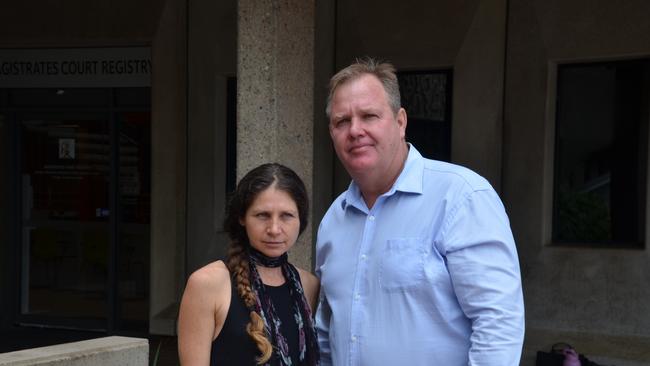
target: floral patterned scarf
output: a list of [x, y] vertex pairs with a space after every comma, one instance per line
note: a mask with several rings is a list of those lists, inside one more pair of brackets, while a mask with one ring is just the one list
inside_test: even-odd
[[260, 314], [265, 324], [265, 329], [274, 347], [274, 355], [263, 366], [270, 366], [273, 359], [277, 359], [279, 365], [286, 366], [294, 366], [290, 357], [288, 344], [280, 329], [281, 322], [277, 315], [274, 305], [266, 291], [257, 270], [256, 265], [268, 267], [281, 267], [284, 278], [288, 283], [294, 317], [298, 326], [299, 338], [299, 355], [300, 365], [311, 366], [319, 366], [319, 351], [313, 319], [310, 308], [305, 297], [297, 269], [288, 262], [288, 257], [286, 253], [279, 257], [274, 258], [268, 257], [249, 246], [250, 274], [251, 284], [257, 299], [254, 310]]

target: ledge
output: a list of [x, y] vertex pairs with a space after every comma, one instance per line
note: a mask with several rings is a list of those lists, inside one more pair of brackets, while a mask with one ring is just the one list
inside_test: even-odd
[[149, 343], [147, 339], [115, 336], [106, 337], [45, 347], [35, 348], [0, 354], [0, 366], [45, 365], [68, 366], [87, 366], [91, 365], [102, 366], [124, 365], [129, 366], [148, 366]]

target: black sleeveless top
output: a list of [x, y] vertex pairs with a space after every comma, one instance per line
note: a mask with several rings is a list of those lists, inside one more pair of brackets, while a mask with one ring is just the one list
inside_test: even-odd
[[[256, 359], [260, 354], [256, 345], [246, 331], [246, 326], [250, 320], [249, 312], [246, 307], [244, 302], [240, 297], [236, 289], [236, 285], [231, 277], [231, 301], [223, 327], [216, 339], [212, 342], [211, 353], [211, 366], [256, 366]], [[277, 314], [281, 322], [280, 330], [285, 338], [289, 347], [289, 353], [293, 365], [299, 365], [298, 344], [298, 327], [293, 314], [293, 308], [289, 291], [289, 285], [286, 281], [283, 285], [276, 287], [265, 285], [265, 289], [273, 302]], [[268, 362], [272, 365], [279, 365], [275, 351]]]

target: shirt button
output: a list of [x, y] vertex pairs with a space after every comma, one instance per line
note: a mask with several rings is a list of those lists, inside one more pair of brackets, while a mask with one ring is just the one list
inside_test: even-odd
[[354, 298], [356, 299], [354, 300], [359, 300], [360, 299], [360, 295], [359, 294], [355, 294]]
[[357, 338], [355, 337], [357, 336], [352, 336], [351, 339], [352, 342], [355, 342]]
[[364, 253], [362, 256], [361, 254], [361, 259], [364, 260], [368, 259], [367, 258], [367, 257]]
[[367, 218], [371, 221], [374, 221], [375, 217], [371, 215], [372, 216], [370, 216]]

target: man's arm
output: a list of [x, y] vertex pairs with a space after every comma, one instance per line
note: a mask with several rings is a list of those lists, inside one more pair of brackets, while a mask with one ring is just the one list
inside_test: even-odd
[[524, 308], [519, 265], [516, 248], [507, 217], [501, 201], [492, 189], [471, 192], [451, 214], [442, 231], [439, 244], [441, 251], [445, 254], [450, 275], [459, 304], [472, 324], [471, 345], [469, 353], [469, 365], [512, 366], [519, 366], [524, 334]]

